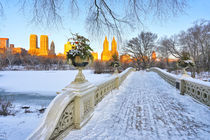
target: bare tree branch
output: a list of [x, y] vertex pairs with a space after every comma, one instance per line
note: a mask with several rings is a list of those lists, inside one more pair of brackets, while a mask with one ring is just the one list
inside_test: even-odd
[[152, 52], [155, 50], [156, 46], [155, 44], [156, 44], [157, 35], [150, 32], [141, 32], [139, 36], [138, 34], [138, 37], [132, 38], [132, 39], [128, 41], [127, 45], [123, 48], [125, 52], [126, 53], [133, 57], [133, 59], [137, 64], [139, 68], [142, 67], [144, 69], [148, 67], [151, 63]]
[[0, 0], [0, 19], [4, 14], [4, 8], [2, 2]]
[[[87, 14], [86, 21], [89, 34], [98, 35], [103, 34], [109, 32], [116, 35], [120, 38], [122, 31], [126, 28], [133, 29], [140, 25], [144, 25], [144, 18], [153, 16], [152, 17], [157, 19], [161, 19], [167, 18], [171, 15], [175, 15], [183, 11], [186, 6], [186, 0], [146, 0], [148, 1], [142, 0], [92, 0], [87, 4], [82, 6], [78, 5], [78, 0], [18, 0], [18, 3], [21, 3], [20, 9], [30, 14], [32, 18], [31, 19], [32, 23], [39, 25], [45, 25], [50, 28], [51, 26], [56, 27], [62, 24], [63, 18], [63, 14], [62, 16], [64, 10], [68, 9], [72, 15], [76, 13], [83, 8], [89, 9], [88, 16]], [[3, 7], [0, 1], [0, 15], [3, 14]]]

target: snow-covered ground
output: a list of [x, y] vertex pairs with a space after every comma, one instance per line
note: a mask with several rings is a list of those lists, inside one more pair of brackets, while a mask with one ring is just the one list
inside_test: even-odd
[[210, 111], [208, 107], [195, 101], [190, 97], [180, 95], [178, 90], [177, 90], [162, 79], [154, 72], [147, 72], [139, 71], [141, 72], [136, 72], [129, 75], [127, 80], [120, 86], [119, 90], [113, 91], [104, 98], [97, 106], [91, 119], [82, 129], [71, 131], [65, 139], [68, 140], [108, 140], [155, 140], [159, 139], [164, 140], [170, 139], [174, 140], [185, 139], [196, 139], [209, 140], [210, 136]]
[[[184, 96], [180, 95], [178, 90], [177, 90], [166, 82], [155, 73], [153, 72], [147, 72], [142, 71], [131, 73], [118, 90], [114, 90], [109, 94], [99, 103], [95, 109], [93, 117], [90, 120], [82, 129], [71, 131], [65, 140], [73, 139], [80, 140], [80, 139], [87, 140], [113, 140], [111, 139], [130, 140], [167, 139], [171, 139], [175, 140], [180, 139], [196, 139], [208, 140], [210, 136], [210, 108], [193, 100], [192, 98], [186, 95]], [[36, 128], [43, 114], [35, 113], [29, 113], [25, 114], [23, 109], [16, 116], [0, 117], [0, 139], [23, 140]], [[57, 76], [49, 76], [53, 73], [45, 72], [43, 80], [42, 83], [48, 83], [46, 89], [40, 84], [40, 96], [51, 96], [51, 92], [55, 93], [58, 89], [49, 85], [57, 86], [57, 84], [52, 82], [52, 81], [57, 79]], [[10, 79], [18, 80], [17, 78], [23, 77], [29, 80], [23, 84], [40, 82], [37, 77], [43, 74], [35, 74], [36, 72], [30, 73], [33, 74], [34, 81], [30, 81], [29, 76], [20, 76], [16, 74], [7, 79], [7, 72], [4, 72], [0, 78], [0, 86], [3, 78], [10, 81], [5, 81], [9, 84], [5, 84], [1, 87], [10, 87], [16, 91], [9, 83], [13, 80]], [[92, 78], [96, 83], [109, 77], [111, 75], [95, 75], [90, 72], [92, 71], [86, 71], [86, 77], [90, 82]], [[64, 78], [70, 79], [68, 74], [62, 74], [56, 73]], [[23, 88], [24, 91], [29, 92], [36, 91], [36, 89], [31, 90], [30, 88]], [[66, 83], [63, 82], [62, 88], [72, 80], [66, 80]], [[31, 110], [35, 112], [37, 108], [34, 105]], [[63, 81], [62, 78], [58, 78], [58, 81]], [[20, 86], [17, 91], [21, 90]], [[14, 86], [17, 86], [16, 81]]]
[[[77, 73], [78, 72], [75, 70], [67, 71], [0, 71], [0, 97], [6, 96], [7, 98], [11, 98], [13, 99], [12, 103], [15, 105], [14, 110], [17, 111], [15, 116], [9, 116], [5, 117], [0, 115], [0, 140], [24, 140], [38, 125], [43, 114], [39, 113], [39, 109], [45, 108], [56, 95], [56, 92], [59, 91], [66, 86], [72, 81], [73, 81]], [[96, 83], [106, 79], [110, 77], [110, 74], [95, 74], [90, 70], [84, 70], [83, 72], [86, 78], [89, 82]], [[22, 109], [23, 106], [31, 107], [26, 110], [32, 113], [25, 113], [25, 109]]]
[[[195, 73], [195, 79], [197, 79], [205, 81], [210, 82], [210, 72], [201, 72], [198, 74], [199, 73]], [[178, 71], [173, 71], [170, 73], [175, 74], [178, 76], [181, 77], [182, 73], [181, 75], [182, 71], [180, 70]], [[187, 71], [189, 72], [187, 72], [189, 76], [191, 76], [191, 72]], [[167, 71], [166, 68], [165, 71]]]

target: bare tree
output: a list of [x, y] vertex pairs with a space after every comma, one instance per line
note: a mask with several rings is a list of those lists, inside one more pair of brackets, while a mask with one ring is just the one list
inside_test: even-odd
[[161, 45], [168, 49], [168, 50], [172, 56], [174, 56], [176, 58], [180, 58], [181, 56], [182, 48], [179, 43], [178, 36], [176, 35], [172, 36], [170, 38], [166, 38], [161, 41]]
[[[89, 1], [69, 0], [16, 0], [21, 6], [20, 8], [24, 11], [30, 11], [32, 14], [32, 19], [33, 23], [39, 24], [43, 24], [48, 26], [51, 25], [57, 25], [58, 23], [62, 23], [63, 17], [62, 13], [67, 9], [72, 14], [76, 13], [83, 8], [88, 9], [88, 13], [86, 17], [89, 31], [91, 31], [95, 34], [102, 33], [103, 31], [108, 32], [106, 31], [111, 31], [120, 35], [122, 28], [124, 29], [124, 25], [133, 28], [137, 25], [142, 24], [146, 16], [152, 15], [154, 18], [161, 19], [168, 18], [169, 16], [173, 16], [183, 11], [186, 6], [186, 0], [93, 0]], [[3, 11], [3, 6], [1, 1], [0, 4], [0, 15]]]
[[35, 65], [39, 64], [39, 62], [37, 56], [32, 55], [28, 55], [25, 57], [28, 61], [28, 65], [30, 65], [34, 67], [35, 67]]
[[0, 53], [0, 70], [3, 68], [5, 60], [5, 56], [4, 55]]
[[159, 41], [160, 46], [159, 44], [158, 48], [158, 52], [160, 57], [163, 58], [163, 62], [165, 58], [167, 68], [169, 65], [169, 58], [170, 54], [169, 47], [167, 42], [170, 41], [166, 38], [168, 37], [165, 37], [163, 38]]
[[5, 57], [6, 55], [6, 60], [7, 60], [10, 67], [12, 66], [15, 60], [15, 55], [12, 54], [12, 50], [11, 49], [7, 49], [5, 53], [6, 54]]
[[206, 21], [202, 20], [200, 21], [195, 23], [195, 25], [187, 30], [186, 32], [182, 32], [179, 36], [179, 40], [184, 50], [188, 51], [193, 58], [198, 69], [196, 70], [208, 70], [208, 64], [210, 64], [208, 60], [209, 60], [210, 44], [210, 21]]
[[4, 10], [3, 5], [0, 1], [0, 17], [2, 17], [4, 13]]
[[197, 21], [194, 26], [195, 27], [193, 27], [189, 29], [188, 28], [188, 32], [190, 32], [194, 37], [194, 41], [195, 39], [197, 43], [195, 44], [198, 44], [198, 50], [199, 54], [202, 54], [199, 57], [199, 62], [201, 66], [202, 70], [208, 70], [208, 67], [207, 67], [209, 63], [208, 61], [210, 46], [210, 21], [200, 20], [202, 21]]
[[186, 31], [182, 31], [179, 35], [175, 35], [169, 38], [165, 37], [166, 38], [161, 39], [160, 43], [159, 52], [163, 55], [167, 55], [166, 52], [168, 50], [170, 54], [174, 56], [175, 57], [180, 58], [182, 54], [180, 53], [184, 51], [189, 53], [192, 58], [194, 59], [196, 66], [191, 68], [193, 78], [195, 75], [195, 71], [200, 72], [198, 71], [209, 70], [210, 64], [210, 57], [209, 59], [210, 53], [210, 21], [202, 20], [199, 21], [195, 22], [194, 26], [190, 28]]
[[156, 45], [157, 35], [150, 32], [141, 32], [141, 34], [136, 37], [129, 40], [127, 44], [123, 49], [125, 52], [132, 56], [134, 61], [138, 67], [138, 68], [142, 67], [144, 69], [150, 66], [152, 62], [151, 56], [152, 58], [152, 53], [156, 48], [157, 47]]

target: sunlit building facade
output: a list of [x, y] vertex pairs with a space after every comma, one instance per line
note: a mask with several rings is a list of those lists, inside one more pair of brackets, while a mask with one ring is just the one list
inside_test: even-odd
[[31, 34], [30, 37], [30, 43], [29, 41], [30, 44], [28, 53], [32, 55], [38, 55], [39, 54], [38, 43], [38, 39], [37, 35], [33, 34]]
[[152, 53], [152, 60], [154, 60], [155, 62], [156, 58], [156, 52], [154, 50]]
[[49, 44], [48, 41], [48, 36], [46, 35], [41, 35], [40, 38], [40, 45], [39, 54], [37, 55], [42, 56], [48, 56], [49, 52], [48, 45]]
[[9, 48], [9, 38], [0, 38], [0, 53], [6, 53], [4, 52], [8, 49], [6, 48]]
[[55, 45], [53, 40], [50, 45], [49, 56], [51, 57], [55, 57], [56, 56], [55, 49]]
[[[41, 35], [40, 38], [40, 49], [38, 46], [38, 39], [37, 35], [33, 34], [31, 34], [30, 37], [30, 45], [28, 53], [32, 55], [41, 56], [49, 57], [48, 56], [50, 55], [51, 56], [53, 52], [54, 51], [49, 50], [49, 43], [48, 36], [46, 35]], [[55, 50], [55, 46], [53, 41], [53, 45], [54, 49], [52, 50]]]
[[119, 58], [119, 54], [117, 50], [117, 43], [115, 39], [115, 38], [114, 36], [111, 44], [111, 56], [117, 55]]
[[129, 54], [124, 54], [120, 56], [120, 62], [123, 63], [128, 63], [132, 62], [132, 59]]
[[94, 62], [95, 61], [99, 60], [98, 59], [98, 54], [99, 53], [95, 52], [90, 53], [92, 54]]
[[103, 44], [103, 50], [101, 54], [101, 61], [107, 61], [111, 60], [113, 55], [117, 55], [119, 58], [119, 54], [117, 50], [117, 43], [114, 37], [113, 38], [111, 45], [111, 52], [109, 49], [109, 43], [107, 39], [107, 38], [106, 36]]

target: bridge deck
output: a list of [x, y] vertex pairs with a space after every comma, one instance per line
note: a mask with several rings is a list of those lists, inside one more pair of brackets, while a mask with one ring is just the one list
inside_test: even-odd
[[198, 103], [188, 96], [179, 95], [179, 91], [167, 83], [155, 73], [151, 72], [133, 72], [119, 89], [114, 91], [105, 97], [101, 103], [99, 103], [91, 120], [80, 130], [71, 131], [65, 139], [102, 139], [100, 140], [109, 139], [130, 139], [128, 140], [137, 139], [209, 139], [210, 135], [210, 112], [209, 107]]

